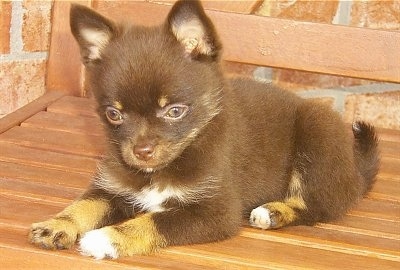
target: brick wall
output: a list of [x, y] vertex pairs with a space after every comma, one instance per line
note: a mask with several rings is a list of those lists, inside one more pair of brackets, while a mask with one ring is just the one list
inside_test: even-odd
[[0, 1], [0, 117], [15, 110], [42, 95], [45, 90], [46, 61], [48, 56], [50, 24], [52, 1], [41, 1], [25, 0], [23, 1]]

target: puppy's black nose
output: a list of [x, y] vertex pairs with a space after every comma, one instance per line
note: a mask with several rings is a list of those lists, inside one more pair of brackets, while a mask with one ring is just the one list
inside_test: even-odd
[[136, 157], [141, 160], [146, 161], [150, 160], [153, 157], [154, 153], [154, 145], [152, 144], [138, 144], [140, 145], [135, 145], [133, 151]]

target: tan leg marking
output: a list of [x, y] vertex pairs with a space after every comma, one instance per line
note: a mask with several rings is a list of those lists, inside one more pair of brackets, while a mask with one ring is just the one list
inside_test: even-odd
[[53, 218], [43, 222], [32, 224], [28, 237], [31, 243], [49, 249], [64, 249], [72, 247], [79, 236], [79, 235], [95, 228], [109, 210], [109, 206], [108, 203], [102, 200], [80, 200], [67, 207]]
[[252, 212], [250, 216], [250, 222], [252, 226], [257, 227], [264, 229], [279, 228], [288, 225], [292, 223], [298, 219], [298, 215], [295, 210], [305, 210], [307, 207], [304, 200], [302, 196], [302, 179], [300, 173], [294, 170], [289, 184], [288, 192], [287, 196], [283, 202], [273, 202], [267, 203], [259, 207], [255, 208]]

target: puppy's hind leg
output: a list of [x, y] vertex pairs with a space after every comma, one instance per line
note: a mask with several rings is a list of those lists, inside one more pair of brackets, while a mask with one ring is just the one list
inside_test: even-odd
[[266, 229], [275, 229], [294, 224], [298, 222], [301, 218], [302, 212], [306, 211], [307, 207], [302, 195], [303, 191], [302, 176], [297, 170], [293, 170], [293, 172], [289, 184], [288, 192], [286, 198], [282, 201], [269, 202], [252, 210], [249, 221], [250, 221], [251, 226]]

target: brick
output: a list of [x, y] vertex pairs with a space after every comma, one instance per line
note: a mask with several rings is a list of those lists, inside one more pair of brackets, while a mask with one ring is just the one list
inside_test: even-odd
[[361, 27], [365, 27], [377, 29], [389, 29], [396, 30], [400, 29], [400, 1], [388, 0], [390, 1], [353, 1], [352, 7], [351, 18], [351, 25]]
[[53, 2], [48, 0], [44, 1], [24, 0], [23, 3], [24, 12], [23, 17], [23, 26], [22, 31], [24, 47], [24, 51], [31, 52], [43, 51], [47, 51], [49, 47], [49, 43], [51, 27], [51, 11]]
[[317, 101], [326, 105], [334, 109], [335, 109], [335, 98], [331, 97], [314, 97], [310, 98], [311, 97], [305, 99], [310, 99], [316, 101]]
[[293, 70], [275, 69], [273, 77], [273, 82], [281, 87], [295, 91], [300, 90], [310, 90], [318, 88], [333, 88], [351, 86], [370, 83], [365, 80], [329, 75], [325, 75], [307, 72]]
[[10, 49], [10, 33], [11, 15], [12, 9], [11, 2], [9, 1], [0, 1], [0, 54], [5, 54], [9, 53]]
[[238, 76], [253, 77], [253, 73], [257, 66], [239, 63], [224, 61], [223, 62], [223, 68], [225, 73], [233, 76], [240, 75]]
[[21, 61], [0, 62], [0, 116], [11, 112], [23, 106], [42, 95], [45, 91], [45, 81], [46, 61], [32, 60]]
[[394, 129], [400, 129], [400, 86], [399, 91], [373, 94], [356, 94], [347, 96], [345, 102], [345, 109], [344, 120], [349, 123], [355, 120], [364, 120], [369, 122], [378, 127]]
[[330, 23], [335, 15], [338, 7], [338, 1], [315, 1], [303, 0], [291, 1], [274, 0], [270, 1], [264, 1], [257, 13], [259, 15], [276, 17], [304, 21], [317, 22]]

